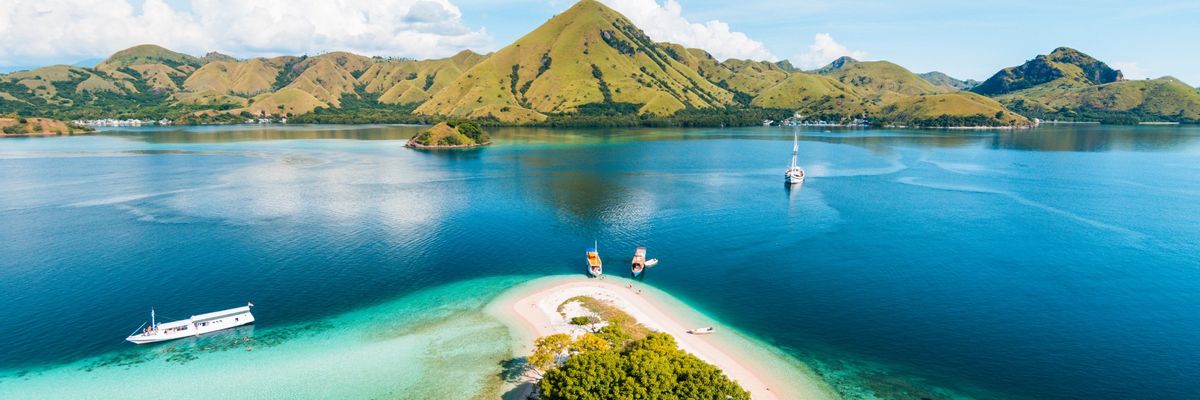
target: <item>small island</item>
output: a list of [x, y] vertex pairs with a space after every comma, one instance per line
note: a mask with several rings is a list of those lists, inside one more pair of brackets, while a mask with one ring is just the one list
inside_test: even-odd
[[410, 148], [421, 149], [447, 149], [470, 148], [491, 145], [490, 136], [476, 123], [471, 121], [445, 121], [437, 124], [427, 130], [421, 132], [411, 138], [405, 146]]
[[17, 116], [0, 116], [0, 137], [52, 136], [59, 135], [68, 135], [92, 133], [94, 129], [54, 119], [29, 117], [29, 118]]
[[[493, 300], [485, 310], [508, 326], [512, 334], [513, 358], [503, 363], [502, 379], [506, 382], [506, 399], [539, 398], [545, 400], [596, 398], [626, 398], [637, 392], [641, 398], [732, 399], [838, 399], [836, 391], [805, 367], [757, 342], [694, 311], [668, 294], [636, 281], [612, 277], [602, 280], [559, 276], [535, 279], [510, 289]], [[715, 325], [717, 334], [693, 335], [688, 330]]]

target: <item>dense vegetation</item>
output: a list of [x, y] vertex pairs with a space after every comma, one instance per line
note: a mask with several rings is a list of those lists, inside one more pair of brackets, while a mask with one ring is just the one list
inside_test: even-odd
[[469, 147], [491, 144], [490, 136], [477, 123], [467, 120], [453, 120], [439, 123], [428, 129], [418, 133], [410, 139], [408, 145], [412, 147]]
[[567, 334], [556, 334], [536, 339], [533, 353], [528, 357], [527, 366], [535, 371], [543, 371], [537, 386], [543, 399], [550, 400], [611, 399], [749, 399], [749, 394], [717, 368], [678, 348], [674, 338], [668, 334], [652, 332], [617, 307], [591, 297], [581, 296], [566, 300], [559, 308], [560, 313], [565, 305], [576, 302], [599, 317], [574, 317], [571, 322], [577, 325], [591, 325], [603, 320], [604, 326], [573, 339]]
[[572, 353], [562, 364], [546, 371], [538, 385], [542, 398], [548, 400], [607, 399], [706, 399], [718, 400], [735, 399], [750, 399], [749, 394], [715, 367], [678, 348], [673, 337], [663, 333], [652, 333], [643, 339], [629, 342], [622, 347], [616, 346], [596, 335], [586, 334], [573, 342], [565, 343], [562, 336], [540, 341], [539, 345], [563, 348]]

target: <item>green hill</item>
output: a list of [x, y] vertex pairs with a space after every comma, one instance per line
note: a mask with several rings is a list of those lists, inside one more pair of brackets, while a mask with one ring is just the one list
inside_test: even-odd
[[1102, 121], [1108, 123], [1165, 122], [1200, 123], [1200, 91], [1170, 76], [1152, 80], [1122, 81], [1077, 88], [1050, 86], [1032, 88], [1001, 96], [996, 98], [1022, 114], [1045, 119], [1057, 119]]
[[407, 142], [406, 147], [417, 148], [461, 148], [487, 145], [491, 143], [489, 135], [478, 125], [473, 122], [463, 121], [456, 121], [452, 122], [441, 122], [426, 130], [415, 135]]
[[686, 108], [714, 108], [733, 104], [733, 94], [715, 85], [681, 62], [662, 46], [653, 42], [624, 16], [594, 0], [583, 0], [510, 45], [489, 56], [415, 110], [421, 114], [495, 119], [506, 122], [528, 122], [545, 120], [548, 114], [572, 113], [589, 104], [637, 104], [639, 114], [668, 115]]
[[971, 90], [977, 93], [992, 96], [1000, 95], [1047, 84], [1059, 86], [1082, 87], [1115, 82], [1123, 80], [1122, 72], [1111, 68], [1106, 64], [1074, 49], [1061, 47], [1046, 55], [1039, 55], [1033, 59], [1019, 66], [1007, 68], [997, 73]]
[[940, 93], [947, 91], [937, 87], [914, 73], [898, 65], [885, 61], [872, 61], [868, 62], [858, 61], [848, 57], [843, 57], [818, 70], [819, 74], [830, 77], [849, 86], [867, 101], [868, 108], [877, 109], [885, 104], [889, 104], [910, 96], [915, 96]]
[[0, 137], [7, 136], [22, 136], [65, 135], [94, 132], [94, 130], [90, 128], [78, 126], [67, 122], [46, 118], [7, 116], [0, 116]]
[[1008, 110], [997, 101], [974, 93], [964, 92], [911, 96], [885, 106], [878, 115], [888, 121], [899, 124], [921, 126], [1006, 126], [1027, 125], [1031, 122], [1025, 117]]
[[[506, 124], [540, 124], [552, 126], [722, 126], [756, 124], [765, 119], [783, 119], [795, 112], [831, 120], [863, 116], [878, 123], [921, 120], [942, 123], [1024, 123], [1014, 112], [1030, 117], [1133, 123], [1141, 121], [1198, 121], [1197, 90], [1172, 78], [1125, 82], [1120, 72], [1083, 53], [1065, 47], [1001, 71], [984, 82], [962, 81], [936, 71], [918, 75], [894, 63], [841, 57], [816, 71], [802, 72], [785, 61], [719, 60], [704, 50], [653, 41], [624, 16], [594, 0], [583, 0], [499, 51], [484, 56], [467, 50], [446, 58], [427, 60], [370, 57], [344, 52], [240, 60], [214, 51], [199, 58], [153, 45], [141, 45], [116, 52], [93, 68], [58, 65], [0, 75], [0, 112], [65, 119], [108, 118], [171, 119], [186, 123], [243, 121], [246, 114], [290, 115], [298, 122], [335, 123], [425, 123], [447, 118], [474, 118]], [[999, 105], [969, 95], [937, 96], [966, 90], [993, 98]]]
[[1168, 77], [1153, 80], [1125, 81], [1120, 71], [1112, 69], [1104, 63], [1074, 49], [1060, 47], [1048, 55], [1040, 55], [1020, 66], [1004, 69], [971, 91], [990, 95], [1009, 108], [1026, 116], [1047, 119], [1098, 121], [1109, 123], [1132, 123], [1154, 121], [1185, 122], [1190, 123], [1200, 121], [1200, 94], [1188, 85], [1174, 78]]
[[830, 77], [811, 73], [798, 72], [790, 75], [783, 81], [763, 91], [750, 103], [755, 107], [787, 109], [798, 111], [807, 115], [820, 115], [855, 116], [868, 111], [867, 101], [848, 85]]
[[123, 67], [145, 64], [160, 64], [175, 68], [186, 66], [183, 70], [197, 68], [204, 63], [198, 58], [185, 54], [172, 51], [156, 45], [144, 44], [119, 51], [95, 66], [100, 70], [113, 70]]
[[973, 79], [963, 80], [958, 79], [938, 71], [917, 74], [927, 81], [948, 91], [953, 90], [968, 90], [980, 84], [981, 83]]

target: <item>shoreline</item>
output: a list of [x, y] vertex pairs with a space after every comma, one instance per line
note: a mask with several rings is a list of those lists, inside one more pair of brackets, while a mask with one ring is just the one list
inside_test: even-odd
[[[803, 364], [766, 344], [746, 336], [705, 316], [664, 292], [637, 281], [609, 276], [599, 279], [568, 275], [534, 279], [505, 291], [485, 307], [485, 311], [508, 326], [512, 334], [513, 357], [527, 356], [532, 351], [534, 339], [556, 333], [570, 333], [583, 328], [570, 325], [557, 311], [557, 306], [570, 297], [583, 295], [605, 300], [629, 314], [650, 329], [674, 336], [680, 348], [721, 369], [727, 376], [736, 381], [756, 399], [827, 399], [838, 398], [833, 389]], [[531, 379], [525, 376], [504, 398], [521, 398], [532, 390]], [[686, 330], [703, 326], [716, 326], [717, 332], [710, 335], [689, 335]]]

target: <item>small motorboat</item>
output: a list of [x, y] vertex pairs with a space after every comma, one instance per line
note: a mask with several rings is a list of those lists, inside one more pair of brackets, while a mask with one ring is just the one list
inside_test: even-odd
[[643, 246], [638, 246], [635, 251], [635, 254], [632, 260], [632, 274], [635, 278], [641, 275], [647, 265], [646, 258], [645, 260], [646, 252], [646, 248]]
[[586, 250], [586, 254], [589, 274], [594, 277], [600, 277], [602, 274], [602, 262], [598, 252], [598, 241], [593, 247]]
[[652, 259], [645, 261], [645, 266], [648, 267], [652, 267], [658, 264], [659, 260], [655, 258], [656, 259]]
[[696, 335], [712, 334], [716, 330], [712, 327], [705, 327], [701, 328], [687, 330], [686, 333]]

